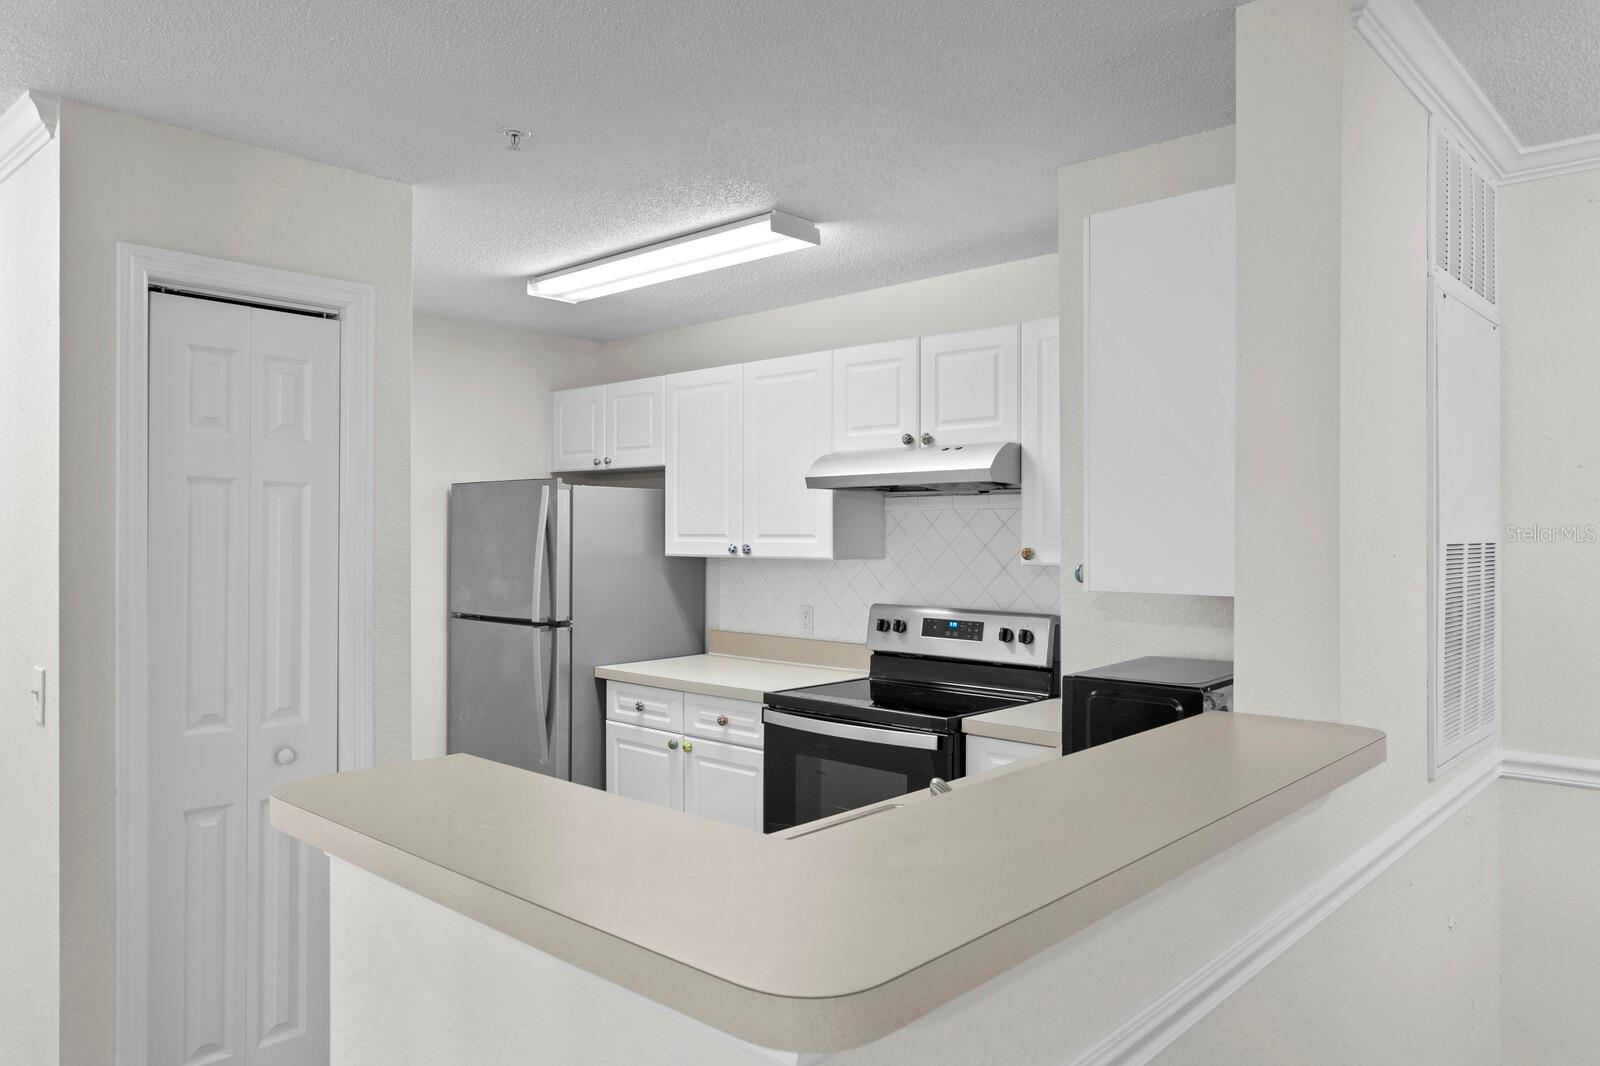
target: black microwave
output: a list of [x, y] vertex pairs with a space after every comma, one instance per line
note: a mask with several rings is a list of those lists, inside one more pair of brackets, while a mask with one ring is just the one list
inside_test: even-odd
[[1062, 699], [1062, 754], [1070, 754], [1206, 712], [1232, 710], [1232, 661], [1159, 657], [1143, 657], [1064, 677]]

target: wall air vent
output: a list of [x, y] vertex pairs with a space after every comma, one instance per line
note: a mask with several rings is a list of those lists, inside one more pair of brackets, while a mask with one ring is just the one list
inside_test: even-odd
[[1492, 307], [1496, 305], [1497, 187], [1486, 169], [1479, 164], [1448, 125], [1435, 118], [1433, 125], [1433, 244], [1432, 261], [1435, 272], [1449, 275]]
[[1497, 692], [1497, 545], [1492, 542], [1453, 543], [1444, 546], [1443, 593], [1436, 744], [1445, 761], [1493, 734], [1498, 722]]

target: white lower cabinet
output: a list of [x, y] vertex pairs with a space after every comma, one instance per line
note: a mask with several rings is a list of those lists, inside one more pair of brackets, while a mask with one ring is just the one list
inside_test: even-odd
[[1049, 746], [1029, 744], [984, 736], [968, 735], [965, 739], [966, 768], [964, 773], [969, 776], [1002, 767], [1013, 763], [1057, 750]]
[[680, 810], [683, 801], [682, 740], [677, 734], [612, 721], [607, 723], [606, 764], [608, 790], [633, 799]]
[[717, 742], [685, 737], [682, 743], [683, 758], [682, 809], [689, 813], [759, 832], [763, 829], [762, 819], [763, 751]]
[[[760, 832], [763, 828], [763, 759], [760, 703], [608, 681], [606, 704], [606, 791]], [[667, 729], [638, 725], [642, 715]]]

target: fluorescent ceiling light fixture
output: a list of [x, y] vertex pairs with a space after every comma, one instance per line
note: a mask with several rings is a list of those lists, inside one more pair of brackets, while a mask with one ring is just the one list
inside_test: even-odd
[[571, 304], [796, 250], [820, 245], [820, 236], [814, 223], [779, 211], [774, 211], [532, 277], [527, 282], [528, 295]]

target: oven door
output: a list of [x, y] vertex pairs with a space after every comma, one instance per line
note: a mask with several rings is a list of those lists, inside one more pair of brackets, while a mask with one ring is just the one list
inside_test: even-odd
[[763, 803], [765, 832], [771, 833], [927, 788], [934, 777], [949, 778], [957, 776], [955, 737], [948, 734], [912, 731], [789, 713], [768, 707], [764, 709]]

